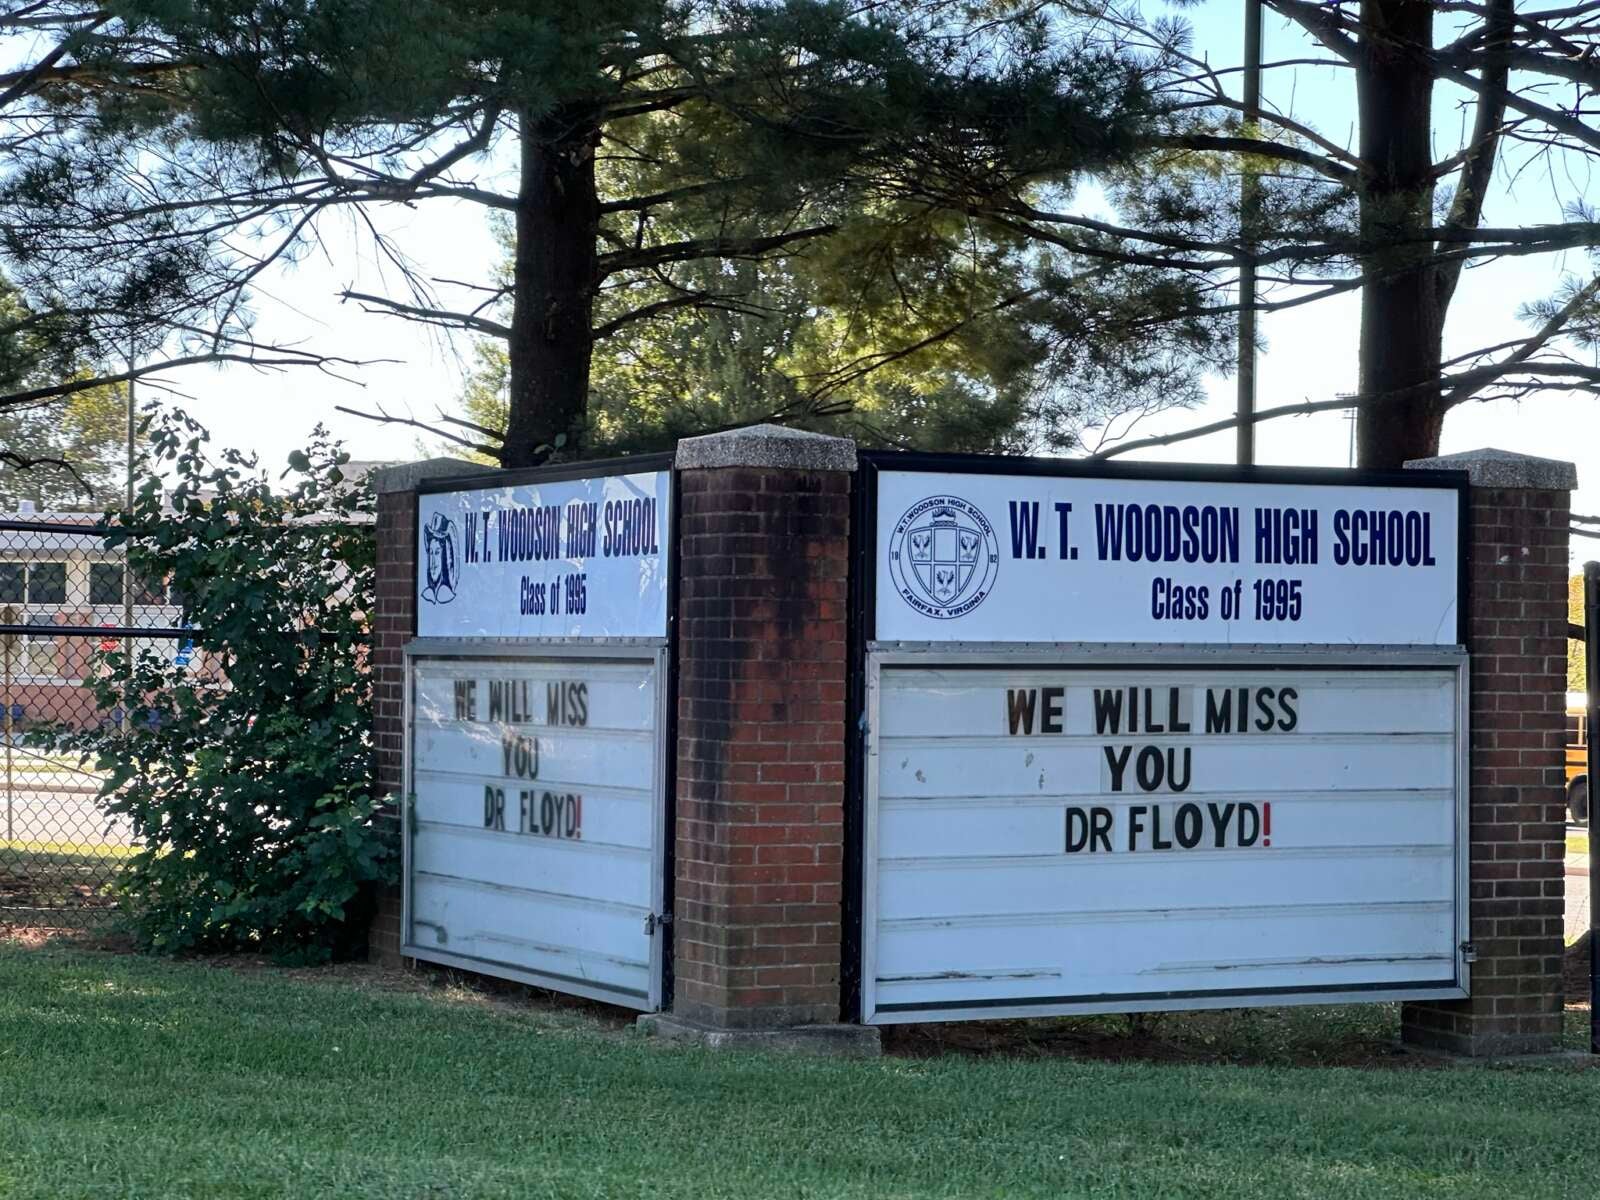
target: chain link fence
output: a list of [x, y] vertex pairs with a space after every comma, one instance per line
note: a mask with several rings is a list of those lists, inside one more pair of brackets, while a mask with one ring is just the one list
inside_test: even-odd
[[122, 724], [124, 712], [99, 708], [91, 686], [104, 652], [132, 648], [160, 653], [187, 667], [195, 655], [192, 634], [183, 628], [182, 608], [163, 583], [130, 575], [121, 549], [108, 549], [91, 513], [26, 520], [0, 520], [0, 773], [0, 925], [74, 930], [102, 926], [114, 912], [116, 871], [134, 849], [130, 827], [107, 814], [102, 793], [105, 779], [76, 757], [50, 747], [47, 731]]

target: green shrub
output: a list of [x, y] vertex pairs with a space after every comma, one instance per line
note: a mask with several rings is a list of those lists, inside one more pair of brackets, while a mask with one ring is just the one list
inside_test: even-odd
[[155, 417], [150, 430], [152, 469], [131, 510], [113, 515], [107, 544], [126, 546], [134, 576], [168, 581], [196, 634], [188, 657], [151, 638], [98, 656], [93, 684], [103, 712], [118, 715], [99, 729], [69, 733], [61, 739], [109, 773], [103, 796], [107, 811], [129, 819], [141, 849], [128, 861], [120, 882], [133, 931], [143, 946], [163, 952], [253, 950], [302, 961], [340, 955], [359, 945], [365, 930], [361, 899], [394, 874], [394, 848], [372, 822], [380, 800], [374, 793], [367, 613], [371, 611], [375, 550], [370, 489], [346, 483], [340, 469], [349, 459], [320, 427], [274, 486], [252, 457], [230, 450], [211, 457], [208, 433], [181, 412]]

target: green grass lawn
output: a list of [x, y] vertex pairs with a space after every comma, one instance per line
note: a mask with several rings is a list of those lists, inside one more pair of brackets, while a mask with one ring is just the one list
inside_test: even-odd
[[37, 862], [43, 866], [92, 866], [106, 860], [118, 860], [131, 857], [141, 849], [137, 845], [105, 842], [65, 842], [0, 838], [0, 860], [14, 863], [26, 860], [31, 863]]
[[1274, 1197], [1593, 1197], [1600, 1169], [1591, 1127], [1600, 1105], [1600, 1072], [1557, 1069], [1402, 1070], [1093, 1063], [1056, 1058], [956, 1057], [831, 1061], [667, 1049], [583, 1012], [494, 1003], [459, 993], [413, 994], [361, 985], [362, 972], [240, 971], [57, 948], [34, 950], [0, 944], [0, 1197], [668, 1197], [1179, 1196]]

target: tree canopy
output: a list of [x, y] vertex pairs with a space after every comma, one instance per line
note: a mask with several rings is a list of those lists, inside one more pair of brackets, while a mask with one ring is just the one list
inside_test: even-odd
[[[23, 404], [0, 407], [0, 510], [14, 510], [25, 499], [41, 510], [55, 508], [100, 509], [116, 494], [120, 466], [125, 465], [126, 393], [116, 385], [101, 385]], [[16, 392], [92, 378], [92, 371], [72, 358], [70, 341], [58, 339], [49, 321], [38, 321], [17, 291], [0, 275], [0, 324], [12, 332], [0, 338], [0, 389]]]
[[[1051, 8], [1087, 31], [1096, 47], [1142, 57], [1153, 108], [1165, 115], [1142, 153], [1108, 173], [1116, 216], [1097, 220], [1072, 205], [1045, 208], [1016, 195], [980, 205], [987, 218], [1076, 255], [1153, 264], [1190, 280], [1208, 317], [1238, 311], [1240, 267], [1252, 263], [1267, 288], [1255, 307], [1270, 313], [1355, 293], [1361, 297], [1358, 394], [1264, 411], [1261, 418], [1357, 405], [1360, 462], [1381, 467], [1436, 453], [1444, 415], [1461, 402], [1558, 391], [1600, 394], [1600, 368], [1592, 361], [1600, 329], [1600, 281], [1596, 275], [1600, 231], [1583, 184], [1600, 153], [1593, 97], [1600, 88], [1600, 61], [1594, 53], [1600, 3], [1518, 9], [1513, 1], [1369, 0], [1345, 4], [1263, 0], [1289, 31], [1288, 45], [1263, 65], [1265, 103], [1252, 111], [1241, 98], [1238, 67], [1196, 53], [1186, 24], [1165, 14], [1169, 6], [1110, 0], [1059, 0]], [[1465, 269], [1508, 257], [1567, 254], [1565, 275], [1550, 294], [1527, 297], [1521, 311], [1528, 328], [1446, 358], [1443, 346], [1447, 318]], [[1355, 119], [1353, 139], [1295, 108], [1294, 71], [1332, 68], [1346, 78]], [[1529, 170], [1542, 174], [1556, 202], [1521, 224], [1490, 224], [1488, 200], [1509, 181]], [[1459, 140], [1437, 152], [1446, 104], [1463, 113]], [[1118, 452], [1176, 438], [1126, 442]]]
[[[0, 9], [0, 27], [31, 38], [19, 69], [0, 76], [0, 109], [11, 125], [0, 197], [0, 247], [30, 314], [0, 334], [47, 326], [78, 362], [101, 364], [131, 344], [151, 362], [349, 363], [254, 339], [249, 293], [263, 271], [312, 247], [327, 213], [435, 203], [469, 206], [505, 221], [511, 248], [505, 271], [467, 278], [423, 276], [400, 243], [374, 231], [376, 254], [400, 272], [397, 290], [347, 292], [352, 303], [503, 345], [503, 407], [442, 423], [460, 443], [515, 465], [759, 417], [851, 429], [890, 442], [950, 439], [975, 447], [1072, 448], [1082, 423], [1194, 400], [1202, 374], [1228, 369], [1245, 265], [1265, 282], [1261, 312], [1361, 296], [1359, 435], [1362, 461], [1379, 466], [1434, 452], [1445, 413], [1469, 399], [1600, 389], [1597, 228], [1581, 181], [1600, 146], [1593, 110], [1600, 3], [1518, 9], [1512, 0], [1362, 0], [1346, 4], [1264, 0], [1297, 40], [1265, 66], [1267, 103], [1241, 100], [1237, 70], [1196, 51], [1176, 5], [1119, 0], [846, 3], [841, 0], [512, 0], [123, 0], [115, 6], [41, 0]], [[1572, 252], [1563, 281], [1522, 304], [1527, 329], [1447, 356], [1444, 331], [1464, 270], [1502, 257]], [[1351, 138], [1294, 109], [1288, 75], [1301, 67], [1345, 73], [1355, 120]], [[1489, 198], [1517, 173], [1543, 167], [1557, 199], [1549, 213], [1520, 224], [1492, 223]], [[0, 407], [118, 379], [110, 369], [0, 396]], [[1436, 150], [1448, 104], [1465, 115], [1457, 144]], [[1260, 414], [1259, 419], [1353, 403], [1331, 397]]]
[[[602, 395], [591, 411], [591, 359], [609, 342], [618, 364], [645, 359], [711, 313], [724, 326], [763, 320], [796, 370], [770, 416], [822, 422], [866, 402], [894, 426], [928, 408], [991, 407], [962, 417], [980, 441], [1032, 416], [1051, 437], [1065, 414], [1096, 406], [1182, 403], [1223, 335], [1201, 316], [1162, 326], [1147, 320], [1153, 307], [1191, 302], [1180, 273], [1141, 263], [1138, 278], [1085, 264], [983, 215], [996, 196], [1033, 196], [1131, 161], [1154, 119], [1147, 61], [1064, 28], [1037, 5], [937, 2], [851, 5], [832, 0], [607, 0], [582, 7], [539, 0], [489, 5], [466, 0], [131, 0], [74, 32], [74, 57], [108, 79], [73, 135], [42, 138], [8, 196], [25, 221], [9, 250], [39, 278], [49, 269], [72, 282], [80, 311], [116, 289], [190, 339], [219, 338], [206, 351], [254, 353], [243, 296], [264, 265], [308, 245], [324, 212], [393, 203], [466, 202], [507, 220], [514, 249], [503, 277], [444, 281], [409, 271], [404, 248], [378, 239], [407, 282], [399, 294], [348, 293], [375, 310], [505, 342], [506, 427], [453, 430], [515, 464], [605, 438], [620, 411]], [[127, 264], [102, 253], [108, 229], [138, 249]], [[1130, 285], [1142, 299], [1131, 325]]]
[[34, 354], [48, 346], [51, 370], [8, 371], [0, 386], [0, 409], [25, 408], [178, 366], [231, 362], [271, 369], [297, 365], [336, 366], [345, 360], [255, 339], [248, 305], [250, 284], [269, 263], [292, 250], [298, 240], [269, 195], [216, 187], [240, 179], [232, 166], [239, 149], [213, 105], [203, 103], [202, 67], [152, 14], [187, 15], [191, 5], [96, 4], [85, 0], [18, 0], [0, 5], [0, 32], [10, 69], [0, 73], [0, 251], [16, 301], [0, 310], [0, 357]]

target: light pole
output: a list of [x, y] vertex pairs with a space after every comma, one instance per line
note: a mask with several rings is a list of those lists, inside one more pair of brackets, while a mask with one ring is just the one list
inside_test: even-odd
[[[1257, 326], [1256, 306], [1257, 279], [1254, 259], [1260, 202], [1260, 186], [1253, 167], [1247, 164], [1241, 172], [1240, 193], [1240, 242], [1244, 260], [1240, 265], [1237, 364], [1237, 464], [1253, 465], [1255, 461], [1256, 353]], [[1262, 17], [1261, 0], [1246, 0], [1245, 57], [1243, 80], [1243, 117], [1251, 125], [1259, 122], [1262, 56]]]
[[[126, 412], [126, 512], [131, 520], [135, 489], [136, 411], [136, 379], [134, 374], [137, 355], [136, 343], [130, 335], [128, 367], [129, 371]], [[132, 678], [135, 650], [133, 638], [133, 570], [127, 543], [124, 541], [122, 550], [123, 564], [123, 650], [127, 657], [128, 677]], [[123, 699], [123, 731], [131, 729], [133, 716], [133, 693], [131, 688]]]
[[[13, 665], [13, 655], [18, 642], [17, 635], [9, 630], [0, 636], [0, 654], [3, 658], [4, 698], [5, 775], [6, 799], [6, 840], [8, 848], [14, 839], [14, 802], [13, 745], [14, 731], [12, 683]], [[15, 608], [7, 606], [0, 610], [0, 623], [14, 626], [20, 619]]]
[[[134, 375], [136, 360], [136, 347], [130, 338], [128, 364], [129, 374], [127, 390], [126, 421], [126, 511], [131, 512], [134, 503], [135, 481], [136, 393], [136, 380]], [[133, 601], [133, 581], [130, 561], [124, 544], [123, 623], [125, 629], [131, 630], [133, 623], [132, 615]], [[131, 661], [132, 647], [130, 638], [127, 648]]]

